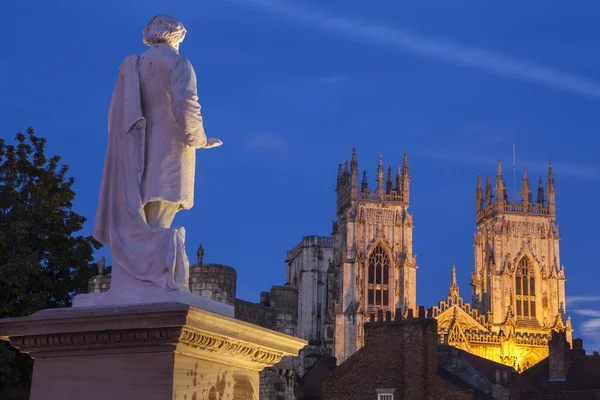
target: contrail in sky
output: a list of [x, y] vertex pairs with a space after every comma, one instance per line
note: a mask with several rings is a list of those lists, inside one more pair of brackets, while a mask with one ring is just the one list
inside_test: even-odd
[[375, 45], [387, 46], [394, 49], [448, 61], [452, 63], [480, 69], [492, 73], [522, 80], [528, 82], [541, 84], [556, 89], [600, 100], [600, 84], [583, 77], [563, 72], [555, 69], [501, 56], [483, 49], [464, 46], [452, 42], [434, 40], [410, 34], [394, 27], [378, 24], [364, 22], [359, 20], [296, 7], [289, 2], [269, 0], [225, 0], [227, 1], [246, 4], [294, 20], [299, 23], [335, 33], [341, 36]]

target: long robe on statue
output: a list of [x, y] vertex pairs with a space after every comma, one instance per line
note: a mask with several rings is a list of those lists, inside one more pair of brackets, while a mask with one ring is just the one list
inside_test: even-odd
[[197, 96], [195, 75], [190, 62], [167, 45], [153, 45], [143, 56], [133, 55], [126, 58], [121, 65], [109, 112], [109, 137], [93, 236], [100, 242], [109, 246], [113, 262], [113, 276], [112, 289], [124, 289], [137, 284], [155, 286], [170, 290], [188, 290], [189, 263], [185, 250], [185, 231], [183, 227], [165, 228], [152, 228], [147, 222], [144, 207], [149, 201], [176, 205], [177, 209], [190, 209], [193, 204], [195, 161], [195, 149], [187, 145], [186, 136], [194, 135], [197, 140], [206, 141]]

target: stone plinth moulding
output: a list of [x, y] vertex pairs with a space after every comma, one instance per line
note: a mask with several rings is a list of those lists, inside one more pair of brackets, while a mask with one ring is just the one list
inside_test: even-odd
[[0, 339], [8, 340], [11, 345], [29, 354], [35, 359], [31, 395], [31, 400], [77, 400], [81, 399], [98, 400], [144, 399], [149, 400], [180, 399], [257, 399], [259, 394], [259, 371], [280, 361], [284, 356], [297, 355], [299, 350], [306, 345], [306, 341], [180, 303], [148, 304], [107, 307], [86, 307], [45, 310], [24, 318], [6, 318], [0, 320]]

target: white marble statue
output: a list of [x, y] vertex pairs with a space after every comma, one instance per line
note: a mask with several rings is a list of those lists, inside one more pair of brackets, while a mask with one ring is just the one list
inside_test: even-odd
[[189, 264], [185, 249], [185, 231], [183, 227], [170, 227], [178, 210], [191, 209], [193, 203], [196, 150], [216, 147], [222, 144], [220, 140], [206, 137], [198, 101], [195, 72], [190, 62], [177, 51], [186, 34], [185, 28], [178, 20], [166, 15], [157, 15], [143, 30], [144, 43], [151, 47], [141, 55], [131, 55], [122, 62], [109, 111], [109, 136], [93, 236], [102, 243], [109, 246], [112, 258], [112, 291], [124, 291], [141, 287], [156, 287], [167, 290], [188, 291]]

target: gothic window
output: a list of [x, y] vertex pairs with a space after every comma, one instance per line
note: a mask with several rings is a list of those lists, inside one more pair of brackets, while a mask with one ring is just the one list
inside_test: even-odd
[[368, 297], [367, 299], [369, 308], [384, 309], [389, 309], [390, 305], [389, 299], [390, 295], [390, 260], [387, 253], [381, 245], [378, 245], [371, 253], [368, 259]]
[[536, 318], [535, 276], [533, 267], [528, 258], [524, 257], [520, 261], [517, 268], [515, 281], [516, 291], [516, 316], [522, 318]]

